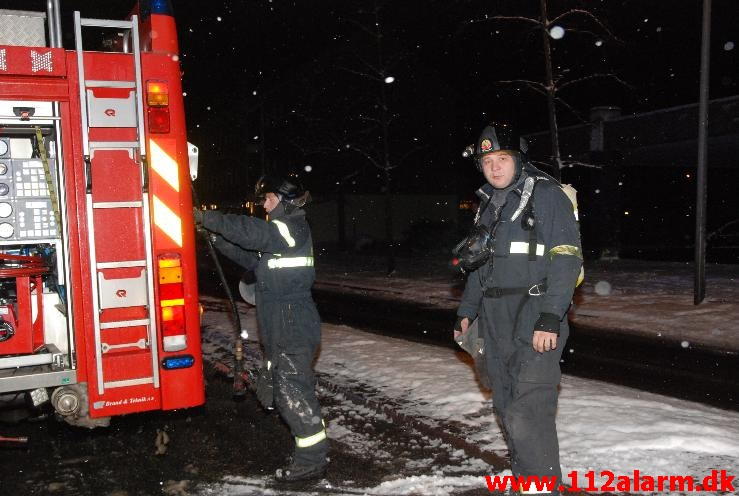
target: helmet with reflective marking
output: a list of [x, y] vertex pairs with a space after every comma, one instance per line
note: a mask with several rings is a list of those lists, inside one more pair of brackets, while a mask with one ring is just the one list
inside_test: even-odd
[[467, 147], [463, 153], [465, 157], [473, 156], [475, 160], [475, 164], [478, 170], [482, 170], [482, 157], [489, 153], [502, 150], [507, 150], [519, 152], [523, 158], [528, 150], [528, 146], [525, 139], [521, 137], [517, 129], [510, 124], [496, 123], [485, 127], [482, 132], [474, 147], [474, 154], [471, 153], [471, 147]]
[[310, 193], [304, 189], [297, 177], [284, 178], [276, 176], [262, 176], [257, 182], [255, 188], [255, 195], [258, 203], [263, 204], [267, 193], [272, 193], [277, 194], [281, 201], [296, 207], [302, 207], [310, 201]]

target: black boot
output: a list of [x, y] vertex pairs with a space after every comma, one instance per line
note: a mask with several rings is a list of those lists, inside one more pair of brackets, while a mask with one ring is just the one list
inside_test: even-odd
[[327, 463], [314, 464], [300, 463], [291, 460], [288, 466], [283, 468], [278, 469], [275, 473], [275, 480], [278, 482], [294, 482], [318, 479], [322, 478], [326, 474]]

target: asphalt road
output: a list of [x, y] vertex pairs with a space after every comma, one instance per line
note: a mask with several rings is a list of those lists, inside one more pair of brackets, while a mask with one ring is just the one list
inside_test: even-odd
[[[335, 392], [319, 387], [319, 396], [328, 423], [338, 425], [338, 432], [350, 433], [343, 443], [331, 438], [331, 462], [325, 480], [284, 485], [271, 481], [273, 471], [284, 464], [295, 442], [277, 414], [264, 412], [250, 392], [242, 402], [233, 402], [231, 395], [231, 381], [207, 366], [206, 406], [186, 410], [133, 414], [113, 419], [110, 427], [91, 430], [71, 427], [49, 416], [12, 424], [0, 422], [0, 436], [14, 437], [29, 436], [30, 443], [14, 447], [0, 442], [0, 494], [34, 496], [177, 496], [228, 494], [252, 495], [271, 494], [364, 494], [363, 488], [372, 488], [387, 480], [418, 475], [424, 467], [458, 465], [461, 459], [452, 446], [429, 442], [429, 432], [417, 430], [410, 424], [385, 415], [373, 415], [367, 406], [346, 401], [347, 391]], [[480, 496], [488, 493], [481, 472], [467, 473], [481, 479], [479, 488], [458, 491], [459, 496]], [[156, 440], [165, 431], [169, 440], [164, 454], [156, 454]], [[358, 389], [350, 394], [361, 399], [364, 393]], [[225, 489], [220, 486], [227, 479], [231, 487]]]
[[[595, 379], [732, 410], [739, 410], [739, 355], [692, 347], [683, 348], [680, 343], [606, 331], [594, 328], [574, 327], [566, 345], [562, 366], [563, 372], [582, 377]], [[451, 330], [456, 315], [450, 310], [379, 297], [319, 288], [313, 291], [323, 321], [351, 326], [364, 330], [416, 341], [452, 347], [457, 346], [451, 339]]]
[[[739, 411], [739, 355], [693, 346], [683, 348], [681, 343], [655, 338], [650, 338], [580, 326], [572, 327], [562, 365], [563, 372], [577, 376], [595, 379], [732, 410]], [[313, 291], [323, 322], [347, 325], [368, 331], [415, 341], [451, 347], [455, 347], [450, 330], [456, 318], [453, 311], [431, 306], [386, 298], [370, 293], [360, 294], [317, 286]], [[223, 294], [208, 256], [200, 256], [201, 288], [213, 294]], [[229, 281], [237, 281], [243, 270], [221, 257]]]

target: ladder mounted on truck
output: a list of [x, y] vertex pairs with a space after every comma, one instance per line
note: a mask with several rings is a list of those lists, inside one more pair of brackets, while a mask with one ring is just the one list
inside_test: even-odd
[[112, 417], [146, 411], [182, 409], [205, 403], [197, 279], [196, 242], [192, 219], [192, 200], [186, 172], [198, 152], [187, 140], [176, 22], [170, 0], [131, 0], [131, 14], [124, 21], [84, 17], [70, 8], [69, 19], [75, 35], [67, 49], [62, 45], [60, 0], [46, 0], [47, 12], [0, 9], [0, 402], [23, 395], [37, 407], [48, 402], [66, 423], [89, 428], [108, 425]]
[[[82, 18], [79, 12], [74, 12], [74, 24], [82, 123], [82, 139], [85, 168], [87, 223], [89, 245], [97, 390], [102, 395], [106, 389], [150, 384], [159, 388], [159, 373], [154, 275], [144, 124], [143, 92], [138, 18], [135, 14], [130, 21], [120, 21]], [[128, 30], [132, 53], [120, 53], [133, 67], [134, 80], [100, 80], [89, 77], [86, 64], [88, 53], [83, 51], [82, 30], [86, 27]], [[150, 363], [149, 367], [121, 367], [116, 365], [116, 356], [125, 353], [128, 358], [135, 356]], [[120, 233], [116, 225], [121, 219], [139, 227], [138, 232]], [[130, 342], [110, 344], [115, 333], [126, 333]], [[135, 189], [115, 187], [127, 183], [137, 184]], [[122, 237], [130, 242], [129, 246], [120, 246]]]

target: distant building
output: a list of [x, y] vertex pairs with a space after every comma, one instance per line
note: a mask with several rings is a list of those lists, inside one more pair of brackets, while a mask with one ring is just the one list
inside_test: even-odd
[[[385, 240], [385, 194], [345, 194], [342, 207], [337, 198], [317, 198], [308, 208], [308, 213], [315, 244], [336, 244], [341, 242], [342, 235], [346, 247], [361, 249], [376, 242], [381, 243]], [[461, 207], [457, 197], [453, 195], [420, 195], [394, 194], [392, 198], [392, 211], [393, 237], [395, 242], [402, 242], [411, 228], [425, 221], [440, 226], [445, 224], [456, 225]]]
[[[695, 174], [697, 160], [698, 103], [631, 115], [622, 115], [618, 107], [598, 107], [591, 110], [590, 122], [561, 128], [559, 134], [560, 149], [563, 161], [590, 165], [569, 167], [562, 170], [563, 182], [572, 183], [578, 191], [584, 248], [589, 256], [603, 257], [622, 256], [644, 258], [687, 260], [691, 257], [694, 236]], [[725, 241], [734, 235], [723, 227], [736, 225], [733, 221], [739, 218], [739, 196], [735, 193], [739, 180], [739, 95], [710, 101], [707, 148], [708, 154], [708, 251], [715, 261], [739, 263], [739, 247], [727, 245]], [[551, 150], [549, 131], [528, 134], [530, 156], [534, 160], [551, 163]]]
[[[698, 103], [623, 116], [619, 107], [598, 107], [591, 109], [590, 122], [579, 125], [563, 127], [559, 129], [559, 141], [564, 159], [592, 162], [601, 158], [600, 153], [618, 154], [623, 167], [696, 167], [697, 156]], [[739, 168], [739, 95], [709, 101], [708, 154], [709, 167]], [[549, 130], [528, 135], [531, 156], [542, 158], [550, 156]]]

